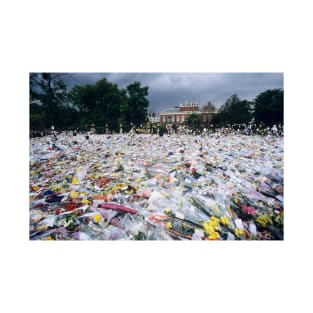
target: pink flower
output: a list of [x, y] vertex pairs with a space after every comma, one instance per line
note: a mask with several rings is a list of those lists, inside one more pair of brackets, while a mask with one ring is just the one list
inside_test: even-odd
[[255, 209], [252, 207], [250, 207], [246, 205], [242, 205], [242, 208], [241, 206], [242, 211], [250, 215], [256, 215], [257, 212], [256, 209]]

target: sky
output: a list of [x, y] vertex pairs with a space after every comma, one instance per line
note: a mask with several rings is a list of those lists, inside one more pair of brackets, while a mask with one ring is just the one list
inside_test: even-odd
[[62, 79], [71, 87], [77, 85], [93, 84], [98, 80], [105, 77], [109, 81], [116, 84], [121, 88], [123, 88], [135, 81], [140, 81], [142, 86], [149, 86], [149, 106], [148, 111], [157, 113], [158, 114], [165, 109], [173, 107], [186, 102], [197, 102], [200, 107], [210, 102], [218, 108], [231, 96], [235, 94], [243, 99], [252, 100], [260, 93], [268, 89], [283, 88], [283, 73], [252, 73], [247, 73], [70, 73]]

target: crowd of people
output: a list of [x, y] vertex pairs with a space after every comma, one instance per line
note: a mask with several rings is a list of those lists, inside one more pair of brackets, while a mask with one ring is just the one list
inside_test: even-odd
[[227, 125], [223, 126], [211, 125], [209, 127], [202, 130], [198, 129], [194, 130], [190, 129], [185, 126], [179, 127], [176, 131], [171, 129], [170, 131], [162, 132], [158, 133], [162, 136], [165, 134], [169, 135], [176, 134], [186, 134], [208, 136], [206, 135], [215, 134], [225, 136], [232, 134], [235, 135], [243, 135], [252, 136], [250, 135], [268, 136], [283, 137], [284, 133], [284, 128], [282, 124], [274, 125], [271, 127], [267, 126], [264, 124], [234, 124], [232, 125]]
[[232, 134], [239, 135], [255, 135], [266, 136], [270, 135], [279, 137], [283, 136], [284, 132], [283, 125], [279, 124], [278, 125], [274, 125], [271, 127], [262, 124], [256, 125], [258, 124], [235, 124], [233, 125], [229, 125], [221, 127], [213, 127], [210, 129], [206, 129], [205, 128], [204, 133], [218, 133], [224, 135]]
[[[187, 134], [192, 135], [199, 135], [206, 136], [211, 134], [215, 134], [223, 136], [226, 136], [231, 134], [236, 135], [245, 135], [249, 136], [254, 135], [267, 136], [284, 137], [284, 126], [280, 124], [271, 127], [260, 123], [262, 124], [239, 124], [227, 125], [223, 126], [211, 125], [207, 128], [193, 130], [184, 126], [180, 126], [177, 130], [171, 129], [165, 129], [158, 127], [156, 131], [150, 133], [152, 135], [166, 136], [175, 135]], [[91, 132], [87, 131], [79, 131], [78, 129], [70, 130], [64, 130], [47, 129], [43, 130], [30, 130], [30, 138], [38, 137], [51, 136], [56, 137], [60, 134], [64, 134], [68, 136], [76, 136], [79, 134], [85, 134], [87, 141], [90, 137]], [[133, 129], [129, 132], [133, 135], [139, 133]]]
[[29, 137], [30, 135], [30, 138], [40, 137], [49, 136], [58, 136], [56, 135], [64, 134], [68, 136], [70, 135], [75, 136], [80, 133], [85, 133], [87, 132], [82, 132], [77, 129], [72, 130], [58, 129], [60, 130], [50, 129], [45, 129], [41, 130], [30, 130]]

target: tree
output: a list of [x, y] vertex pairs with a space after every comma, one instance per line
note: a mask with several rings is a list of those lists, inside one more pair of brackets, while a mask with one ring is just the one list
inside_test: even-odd
[[[34, 104], [34, 102], [42, 106], [42, 123], [45, 128], [49, 128], [53, 125], [59, 126], [63, 124], [62, 117], [59, 113], [60, 107], [66, 105], [67, 101], [67, 87], [65, 83], [59, 78], [66, 74], [50, 73], [30, 73], [30, 104]], [[30, 110], [35, 107], [30, 106]], [[32, 111], [30, 112], [32, 115]]]
[[251, 108], [251, 103], [246, 100], [241, 100], [237, 95], [233, 95], [227, 99], [220, 109], [217, 115], [212, 119], [212, 123], [221, 125], [232, 124], [246, 124], [250, 122], [252, 117]]
[[136, 81], [135, 82], [127, 86], [126, 90], [127, 102], [125, 102], [121, 108], [122, 118], [123, 121], [126, 125], [133, 124], [137, 127], [145, 122], [147, 115], [147, 111], [149, 103], [146, 97], [148, 96], [148, 92], [149, 86], [141, 87], [140, 82]]
[[128, 131], [132, 122], [137, 127], [146, 122], [147, 110], [149, 102], [146, 97], [148, 96], [148, 87], [142, 87], [138, 81], [131, 84], [125, 89], [119, 89], [117, 85], [110, 82], [105, 79], [98, 80], [94, 85], [74, 86], [69, 92], [65, 83], [60, 79], [63, 74], [51, 73], [30, 73], [30, 128], [49, 128], [53, 125], [57, 128], [76, 128], [85, 129], [93, 123], [98, 130], [105, 129], [107, 124], [110, 131], [119, 131], [121, 122], [124, 130]]
[[30, 105], [30, 129], [39, 130], [41, 130], [45, 128], [44, 125], [44, 112], [42, 108], [39, 104], [35, 102], [31, 102]]
[[37, 73], [30, 73], [30, 77], [29, 75], [30, 81], [30, 94], [29, 96], [30, 104], [35, 103], [40, 99], [40, 93], [39, 95], [40, 90], [39, 83], [40, 85], [40, 80]]
[[121, 108], [124, 104], [126, 102], [125, 93], [120, 90], [116, 84], [113, 84], [105, 79], [98, 80], [95, 85], [74, 86], [71, 91], [71, 98], [73, 102], [80, 110], [80, 124], [89, 125], [93, 122], [97, 128], [104, 128], [108, 125], [109, 130], [118, 131], [121, 118]]
[[81, 86], [75, 85], [70, 92], [70, 98], [72, 102], [78, 109], [81, 113], [90, 113], [93, 109], [95, 101], [95, 94], [94, 87], [93, 85], [89, 85]]
[[190, 115], [189, 115], [185, 122], [187, 126], [193, 130], [193, 131], [198, 130], [200, 129], [201, 123], [201, 118], [199, 114], [193, 113]]
[[97, 124], [101, 123], [104, 127], [107, 124], [110, 130], [119, 131], [119, 126], [121, 107], [123, 104], [124, 98], [122, 94], [117, 85], [109, 82], [104, 78], [100, 80], [96, 83], [94, 91], [95, 93], [95, 104], [92, 112], [91, 113], [91, 119]]
[[272, 90], [268, 90], [259, 94], [255, 99], [254, 104], [254, 112], [253, 114], [255, 123], [263, 123], [269, 126], [280, 123], [283, 124], [283, 112], [284, 110], [283, 105], [283, 101], [284, 95], [283, 90], [279, 89], [274, 89]]
[[175, 133], [176, 133], [178, 129], [178, 125], [175, 123], [173, 123], [172, 128]]
[[214, 112], [216, 111], [216, 107], [210, 102], [208, 102], [208, 104], [204, 106], [203, 105], [202, 112]]

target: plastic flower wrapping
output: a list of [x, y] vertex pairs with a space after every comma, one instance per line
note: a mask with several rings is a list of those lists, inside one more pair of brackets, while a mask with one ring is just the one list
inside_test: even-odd
[[234, 240], [284, 240], [284, 218], [283, 137], [230, 135], [221, 138], [215, 134], [208, 136], [174, 135], [167, 137], [141, 134], [131, 138], [126, 134], [100, 135], [92, 134], [87, 141], [83, 135], [76, 136], [75, 140], [65, 134], [61, 134], [55, 144], [58, 149], [51, 149], [48, 137], [30, 139], [29, 234], [30, 240], [197, 240], [205, 241]]

